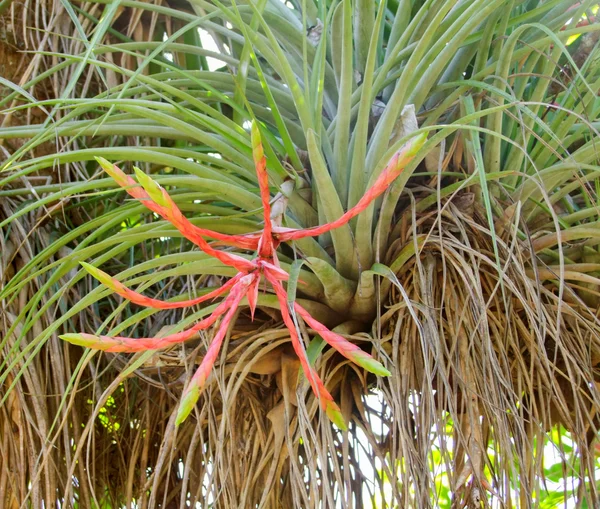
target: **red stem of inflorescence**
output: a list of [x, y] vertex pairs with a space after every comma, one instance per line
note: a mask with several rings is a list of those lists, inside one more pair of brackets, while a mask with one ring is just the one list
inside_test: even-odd
[[[417, 136], [397, 153], [358, 203], [335, 221], [318, 227], [296, 230], [273, 227], [271, 220], [270, 196], [265, 158], [258, 123], [252, 122], [251, 141], [263, 209], [264, 225], [261, 234], [229, 235], [197, 227], [186, 218], [166, 191], [140, 170], [136, 168], [137, 181], [127, 175], [118, 167], [101, 158], [97, 159], [102, 168], [129, 194], [176, 227], [182, 235], [195, 244], [204, 252], [239, 272], [221, 287], [199, 297], [179, 302], [167, 302], [147, 297], [130, 289], [104, 272], [86, 263], [81, 263], [89, 273], [119, 295], [139, 305], [159, 309], [171, 309], [193, 306], [230, 292], [209, 316], [188, 329], [162, 338], [139, 338], [99, 336], [88, 334], [66, 334], [60, 337], [72, 343], [109, 352], [135, 352], [165, 348], [189, 340], [199, 332], [211, 326], [223, 317], [200, 366], [185, 389], [178, 409], [177, 424], [181, 423], [193, 409], [216, 360], [227, 331], [243, 298], [246, 297], [253, 317], [258, 298], [258, 288], [262, 277], [269, 282], [278, 300], [284, 324], [288, 328], [292, 344], [312, 389], [329, 418], [341, 428], [346, 426], [340, 410], [315, 370], [310, 364], [291, 313], [295, 312], [332, 347], [347, 358], [370, 372], [384, 376], [391, 374], [376, 359], [315, 319], [296, 301], [290, 309], [282, 282], [288, 279], [288, 274], [279, 267], [276, 250], [279, 243], [319, 235], [344, 225], [364, 210], [387, 189], [425, 142], [425, 135]], [[256, 251], [256, 257], [250, 259], [211, 247], [204, 236], [240, 249]]]

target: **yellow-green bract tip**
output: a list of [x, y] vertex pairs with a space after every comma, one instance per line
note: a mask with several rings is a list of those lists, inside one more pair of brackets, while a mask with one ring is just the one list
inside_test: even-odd
[[70, 343], [77, 344], [78, 344], [82, 337], [81, 334], [73, 333], [66, 333], [68, 334], [59, 335], [59, 338]]
[[96, 279], [104, 284], [108, 286], [113, 286], [112, 282], [112, 278], [107, 274], [101, 270], [85, 262], [79, 262], [85, 270]]
[[337, 427], [344, 431], [348, 430], [344, 419], [342, 414], [338, 406], [333, 402], [328, 402], [325, 410], [328, 417]]
[[200, 388], [194, 385], [186, 389], [183, 395], [179, 406], [175, 424], [178, 426], [187, 418], [193, 409], [199, 398], [200, 394]]
[[142, 186], [154, 202], [161, 206], [168, 206], [164, 198], [160, 185], [147, 175], [139, 168], [134, 166], [134, 170], [138, 181]]
[[102, 157], [95, 156], [94, 158], [101, 167], [106, 171], [111, 171], [113, 168], [113, 164], [109, 162], [109, 161]]
[[85, 347], [89, 347], [99, 341], [99, 338], [96, 336], [88, 334], [74, 333], [66, 333], [68, 334], [59, 335], [59, 338], [72, 344], [73, 344]]
[[423, 133], [420, 133], [413, 138], [410, 142], [411, 146], [406, 155], [409, 156], [414, 156], [420, 150], [427, 140], [428, 135], [427, 131]]
[[257, 139], [260, 141], [260, 132], [259, 128], [258, 123], [254, 118], [251, 123], [251, 134], [252, 140]]
[[384, 367], [381, 363], [369, 355], [364, 352], [359, 352], [352, 357], [352, 361], [363, 368], [372, 373], [381, 376], [391, 376], [391, 372]]
[[251, 143], [253, 152], [255, 159], [262, 158], [264, 154], [262, 146], [260, 131], [257, 121], [253, 119], [251, 127]]
[[81, 261], [79, 262], [85, 270], [91, 273], [93, 273], [98, 269], [90, 264], [86, 262]]
[[105, 172], [110, 176], [121, 186], [127, 186], [127, 177], [122, 171], [122, 170], [107, 160], [101, 157], [95, 157], [95, 159]]

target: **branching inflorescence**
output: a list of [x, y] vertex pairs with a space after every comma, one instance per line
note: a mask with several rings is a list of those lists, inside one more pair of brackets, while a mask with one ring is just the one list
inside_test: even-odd
[[[303, 344], [299, 337], [293, 317], [295, 312], [331, 346], [348, 359], [372, 373], [386, 377], [391, 373], [379, 362], [358, 347], [313, 318], [299, 303], [288, 304], [287, 293], [282, 284], [290, 276], [279, 266], [276, 251], [281, 242], [317, 236], [344, 225], [369, 206], [372, 201], [381, 195], [414, 157], [425, 141], [426, 135], [419, 135], [397, 152], [373, 185], [354, 207], [333, 222], [307, 229], [292, 229], [275, 226], [271, 220], [270, 196], [266, 163], [258, 126], [254, 121], [251, 131], [251, 142], [263, 208], [264, 226], [262, 232], [242, 235], [228, 235], [197, 227], [186, 218], [165, 190], [138, 168], [134, 168], [138, 182], [116, 166], [101, 158], [96, 158], [99, 164], [128, 194], [142, 202], [146, 207], [174, 225], [182, 234], [204, 252], [239, 272], [222, 286], [198, 298], [177, 302], [167, 302], [147, 297], [130, 289], [101, 270], [82, 262], [83, 267], [93, 276], [116, 293], [136, 304], [157, 309], [172, 309], [193, 306], [230, 292], [209, 316], [188, 329], [162, 338], [139, 338], [99, 336], [83, 333], [61, 335], [62, 339], [74, 344], [110, 352], [135, 352], [166, 348], [194, 337], [197, 332], [209, 328], [222, 316], [222, 320], [200, 365], [184, 392], [176, 420], [178, 425], [189, 415], [198, 399], [217, 357], [229, 326], [242, 299], [246, 297], [253, 318], [257, 302], [261, 276], [270, 283], [279, 302], [283, 322], [289, 331], [293, 347], [314, 393], [329, 418], [341, 428], [346, 428], [339, 408], [308, 360]], [[245, 250], [255, 250], [256, 256], [251, 260], [213, 247], [206, 241], [205, 237]]]

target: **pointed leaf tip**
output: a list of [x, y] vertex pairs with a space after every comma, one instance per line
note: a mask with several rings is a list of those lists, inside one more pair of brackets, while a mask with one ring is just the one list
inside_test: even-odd
[[258, 295], [260, 279], [257, 278], [252, 284], [248, 287], [246, 295], [250, 309], [251, 313], [251, 320], [253, 321], [258, 299]]
[[391, 376], [391, 372], [384, 367], [381, 363], [365, 352], [359, 351], [352, 356], [352, 361], [356, 364], [360, 366], [369, 372], [381, 376]]
[[59, 335], [59, 338], [70, 343], [75, 343], [80, 340], [81, 335], [80, 334], [72, 333], [66, 333], [68, 334]]
[[251, 135], [252, 145], [255, 146], [255, 142], [261, 143], [260, 130], [258, 124], [258, 123], [254, 118], [251, 123]]
[[66, 333], [68, 334], [59, 335], [59, 338], [72, 344], [81, 346], [86, 347], [93, 348], [93, 345], [100, 341], [99, 337], [90, 334], [80, 333]]
[[343, 431], [347, 431], [347, 426], [341, 411], [335, 402], [329, 401], [326, 406], [325, 410], [328, 417], [330, 421]]
[[111, 171], [113, 168], [113, 164], [103, 157], [95, 156], [94, 158], [99, 165], [106, 171]]
[[175, 424], [178, 426], [187, 418], [192, 411], [198, 400], [201, 392], [201, 388], [194, 384], [189, 386], [186, 390], [183, 395], [179, 406]]
[[95, 267], [88, 263], [83, 261], [79, 261], [80, 264], [88, 273], [92, 274], [97, 270], [99, 270]]
[[377, 375], [388, 377], [386, 376], [391, 376], [392, 374], [391, 372], [381, 365], [380, 365], [381, 367], [379, 371], [377, 372], [374, 371], [375, 374], [379, 374]]
[[261, 161], [264, 156], [264, 151], [261, 138], [260, 131], [257, 121], [253, 120], [251, 127], [251, 144], [255, 163]]
[[122, 185], [122, 182], [125, 177], [125, 175], [122, 170], [112, 163], [104, 158], [100, 157], [94, 157], [103, 170], [110, 176]]
[[110, 276], [100, 269], [82, 261], [80, 264], [86, 271], [96, 279], [105, 285], [111, 288], [115, 286]]
[[153, 201], [159, 205], [164, 207], [169, 206], [165, 199], [163, 195], [163, 191], [162, 187], [149, 176], [139, 168], [134, 166], [134, 170], [136, 174], [137, 179], [140, 184], [148, 194]]
[[116, 181], [120, 186], [124, 187], [128, 185], [128, 178], [124, 172], [117, 166], [110, 162], [104, 158], [100, 157], [95, 157], [95, 159], [104, 171]]
[[417, 153], [422, 147], [426, 143], [428, 136], [428, 132], [420, 133], [413, 138], [410, 143], [411, 145], [408, 151], [407, 156], [411, 157], [417, 154]]

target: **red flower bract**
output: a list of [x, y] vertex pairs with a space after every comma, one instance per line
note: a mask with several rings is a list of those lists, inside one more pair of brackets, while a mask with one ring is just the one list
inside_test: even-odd
[[[246, 296], [253, 318], [261, 276], [270, 283], [279, 302], [283, 321], [289, 331], [293, 347], [314, 393], [329, 418], [342, 429], [346, 426], [338, 406], [309, 362], [291, 315], [294, 311], [334, 349], [368, 371], [385, 377], [391, 373], [369, 354], [316, 320], [299, 303], [294, 303], [293, 310], [288, 308], [287, 293], [282, 284], [289, 275], [279, 267], [276, 250], [279, 243], [319, 235], [348, 223], [351, 219], [367, 208], [370, 203], [384, 192], [416, 154], [427, 138], [423, 135], [416, 136], [395, 155], [376, 181], [357, 204], [336, 221], [313, 228], [297, 230], [274, 227], [271, 222], [270, 197], [265, 158], [257, 123], [252, 122], [251, 139], [263, 210], [264, 224], [262, 234], [228, 235], [196, 227], [183, 214], [165, 190], [136, 167], [137, 182], [116, 166], [101, 158], [96, 158], [104, 170], [133, 197], [141, 201], [146, 207], [171, 223], [187, 238], [207, 254], [239, 272], [223, 286], [195, 299], [172, 303], [146, 297], [132, 290], [102, 271], [86, 263], [81, 263], [88, 272], [113, 291], [139, 305], [160, 309], [188, 307], [217, 297], [229, 291], [229, 295], [215, 308], [211, 315], [184, 331], [161, 338], [138, 338], [97, 336], [89, 334], [64, 334], [61, 338], [74, 344], [111, 352], [134, 352], [164, 348], [188, 340], [201, 330], [207, 329], [223, 316], [203, 361], [184, 391], [176, 420], [177, 424], [181, 423], [193, 409], [215, 362], [228, 328], [242, 299]], [[212, 247], [203, 237], [208, 237], [231, 246], [256, 251], [256, 257], [251, 260]]]

